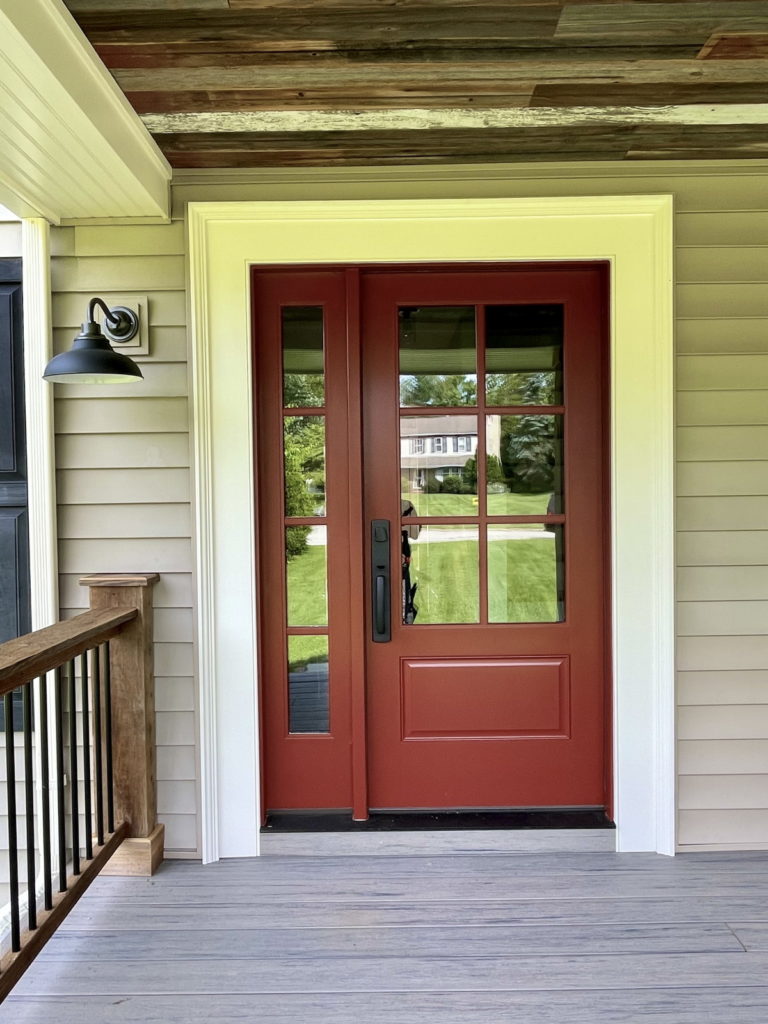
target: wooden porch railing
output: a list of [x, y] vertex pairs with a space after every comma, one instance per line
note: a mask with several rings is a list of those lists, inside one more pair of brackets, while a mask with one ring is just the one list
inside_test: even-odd
[[[124, 576], [91, 576], [80, 581], [90, 587], [90, 610], [76, 617], [0, 645], [0, 691], [4, 712], [9, 904], [5, 912], [10, 922], [11, 951], [0, 962], [0, 1002], [4, 998], [98, 873], [151, 875], [163, 857], [163, 827], [156, 823], [154, 687], [152, 655], [152, 587], [159, 577], [155, 574]], [[19, 879], [20, 833], [26, 847], [26, 891], [22, 894]], [[13, 721], [21, 699], [21, 743], [17, 742]], [[23, 787], [23, 811], [18, 808], [17, 791]]]

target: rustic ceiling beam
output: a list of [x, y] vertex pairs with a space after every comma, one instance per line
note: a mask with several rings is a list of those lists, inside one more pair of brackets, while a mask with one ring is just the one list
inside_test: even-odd
[[150, 114], [141, 118], [152, 133], [283, 133], [414, 131], [452, 129], [561, 128], [566, 126], [709, 125], [768, 125], [768, 103], [663, 106], [653, 107], [510, 108], [469, 110], [463, 108], [435, 109], [420, 108], [366, 111], [274, 111]]
[[546, 128], [468, 129], [420, 131], [268, 133], [233, 133], [222, 136], [189, 133], [156, 136], [174, 168], [250, 168], [402, 166], [449, 164], [536, 163], [572, 161], [662, 159], [661, 153], [680, 159], [763, 159], [768, 158], [768, 140], [763, 126], [686, 126], [674, 125], [630, 126], [577, 126]]
[[468, 3], [452, 5], [447, 16], [433, 4], [370, 7], [352, 3], [344, 9], [312, 5], [299, 6], [189, 10], [124, 9], [117, 19], [113, 10], [79, 13], [78, 21], [95, 46], [108, 47], [129, 44], [161, 46], [173, 51], [210, 50], [224, 46], [234, 51], [307, 50], [331, 50], [354, 44], [428, 47], [449, 44], [477, 47], [494, 46], [505, 40], [519, 46], [561, 41], [594, 48], [609, 45], [667, 45], [696, 44], [702, 48], [713, 34], [768, 32], [768, 15], [764, 0], [715, 0], [695, 3], [675, 2], [617, 3], [512, 3]]
[[768, 83], [768, 60], [618, 60], [595, 59], [599, 55], [594, 51], [589, 59], [573, 59], [564, 51], [557, 60], [534, 59], [453, 61], [438, 66], [433, 62], [414, 62], [388, 59], [362, 63], [331, 64], [288, 60], [263, 66], [218, 66], [210, 59], [206, 66], [197, 68], [169, 66], [152, 69], [113, 69], [113, 75], [124, 91], [134, 94], [143, 91], [200, 91], [218, 92], [236, 89], [305, 88], [348, 85], [362, 88], [384, 84], [464, 84], [465, 89], [477, 83], [504, 85], [537, 83], [543, 80], [549, 83], [588, 83], [607, 86], [622, 84], [693, 84]]
[[401, 66], [409, 64], [427, 64], [439, 75], [448, 67], [481, 62], [496, 62], [512, 66], [521, 61], [530, 61], [544, 66], [566, 62], [599, 65], [611, 61], [672, 60], [694, 60], [703, 52], [700, 44], [635, 45], [590, 47], [551, 40], [539, 45], [526, 45], [513, 41], [490, 43], [481, 47], [466, 47], [457, 42], [421, 47], [416, 39], [408, 45], [363, 43], [352, 46], [338, 45], [331, 49], [312, 49], [241, 51], [215, 43], [194, 48], [167, 48], [146, 42], [120, 44], [94, 43], [96, 51], [109, 69], [225, 68], [270, 67], [304, 69], [348, 67], [363, 74], [383, 63], [391, 62]]

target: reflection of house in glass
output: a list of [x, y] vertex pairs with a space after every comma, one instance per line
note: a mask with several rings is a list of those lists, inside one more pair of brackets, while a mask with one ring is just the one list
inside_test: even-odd
[[[476, 480], [476, 459], [478, 442], [477, 419], [476, 415], [446, 415], [442, 416], [410, 416], [401, 418], [400, 459], [403, 493], [437, 489], [452, 477], [472, 485]], [[501, 416], [488, 416], [486, 430], [486, 450], [489, 455], [500, 456], [501, 444]]]

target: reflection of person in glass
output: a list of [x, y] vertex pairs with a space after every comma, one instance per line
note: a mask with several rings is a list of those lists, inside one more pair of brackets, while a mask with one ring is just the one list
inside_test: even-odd
[[[414, 603], [414, 599], [418, 584], [411, 582], [410, 570], [411, 560], [411, 550], [410, 541], [417, 539], [420, 531], [420, 524], [411, 524], [401, 531], [402, 581], [402, 620], [404, 625], [412, 625], [419, 611]], [[401, 499], [401, 517], [416, 515], [416, 510], [413, 504], [407, 499]]]

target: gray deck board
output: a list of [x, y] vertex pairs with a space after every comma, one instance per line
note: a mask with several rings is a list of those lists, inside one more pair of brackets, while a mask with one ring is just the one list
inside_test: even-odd
[[[583, 955], [590, 953], [649, 953], [743, 951], [739, 939], [722, 923], [706, 923], [691, 925], [577, 925], [467, 926], [472, 915], [466, 914], [464, 923], [441, 927], [424, 926], [401, 928], [363, 927], [266, 930], [257, 927], [237, 931], [237, 957], [243, 959], [402, 957], [427, 957], [468, 956], [499, 957], [534, 953], [544, 956], [553, 954]], [[41, 954], [43, 959], [69, 960], [75, 963], [90, 960], [124, 960], [129, 947], [138, 960], [222, 960], [233, 950], [232, 933], [228, 930], [210, 930], [200, 918], [196, 929], [154, 933], [115, 931], [95, 934], [67, 932]], [[201, 943], [199, 929], [204, 928], [205, 942]]]
[[653, 988], [679, 986], [717, 989], [727, 986], [765, 985], [768, 974], [768, 953], [736, 951], [707, 953], [591, 954], [506, 956], [418, 957], [336, 957], [265, 959], [241, 958], [235, 946], [227, 959], [148, 960], [140, 959], [80, 961], [75, 970], [71, 961], [42, 960], [18, 983], [18, 995], [33, 995], [42, 992], [66, 995], [131, 995], [161, 993], [191, 994], [285, 992], [418, 992], [592, 989]]
[[127, 1024], [187, 1024], [256, 1021], [262, 1024], [516, 1024], [535, 1020], [539, 1024], [766, 1024], [768, 1012], [768, 854], [695, 854], [674, 858], [606, 853], [486, 853], [399, 856], [390, 852], [381, 856], [274, 856], [202, 867], [191, 863], [167, 863], [152, 880], [99, 878], [0, 1010], [0, 1024]]
[[398, 928], [429, 926], [440, 928], [469, 924], [490, 926], [516, 924], [589, 924], [602, 923], [623, 925], [713, 922], [734, 921], [768, 924], [768, 899], [763, 903], [751, 898], [712, 896], [706, 899], [675, 897], [665, 899], [634, 897], [608, 899], [512, 900], [503, 901], [387, 902], [344, 901], [310, 904], [299, 901], [241, 903], [236, 899], [229, 902], [167, 906], [160, 903], [139, 903], [122, 899], [89, 899], [79, 903], [62, 927], [61, 932], [111, 931], [118, 920], [120, 931], [132, 930], [150, 932], [184, 929], [237, 930], [259, 927], [264, 929], [385, 927]]
[[44, 1020], [65, 1024], [206, 1024], [231, 1024], [235, 1022], [282, 1024], [426, 1024], [597, 1024], [763, 1024], [768, 1003], [768, 986], [749, 988], [730, 988], [721, 992], [675, 988], [639, 990], [598, 991], [469, 993], [399, 993], [397, 999], [376, 993], [358, 994], [239, 995], [187, 996], [182, 1002], [175, 996], [83, 997], [43, 997], [14, 1001], [14, 1024], [39, 1024]]

